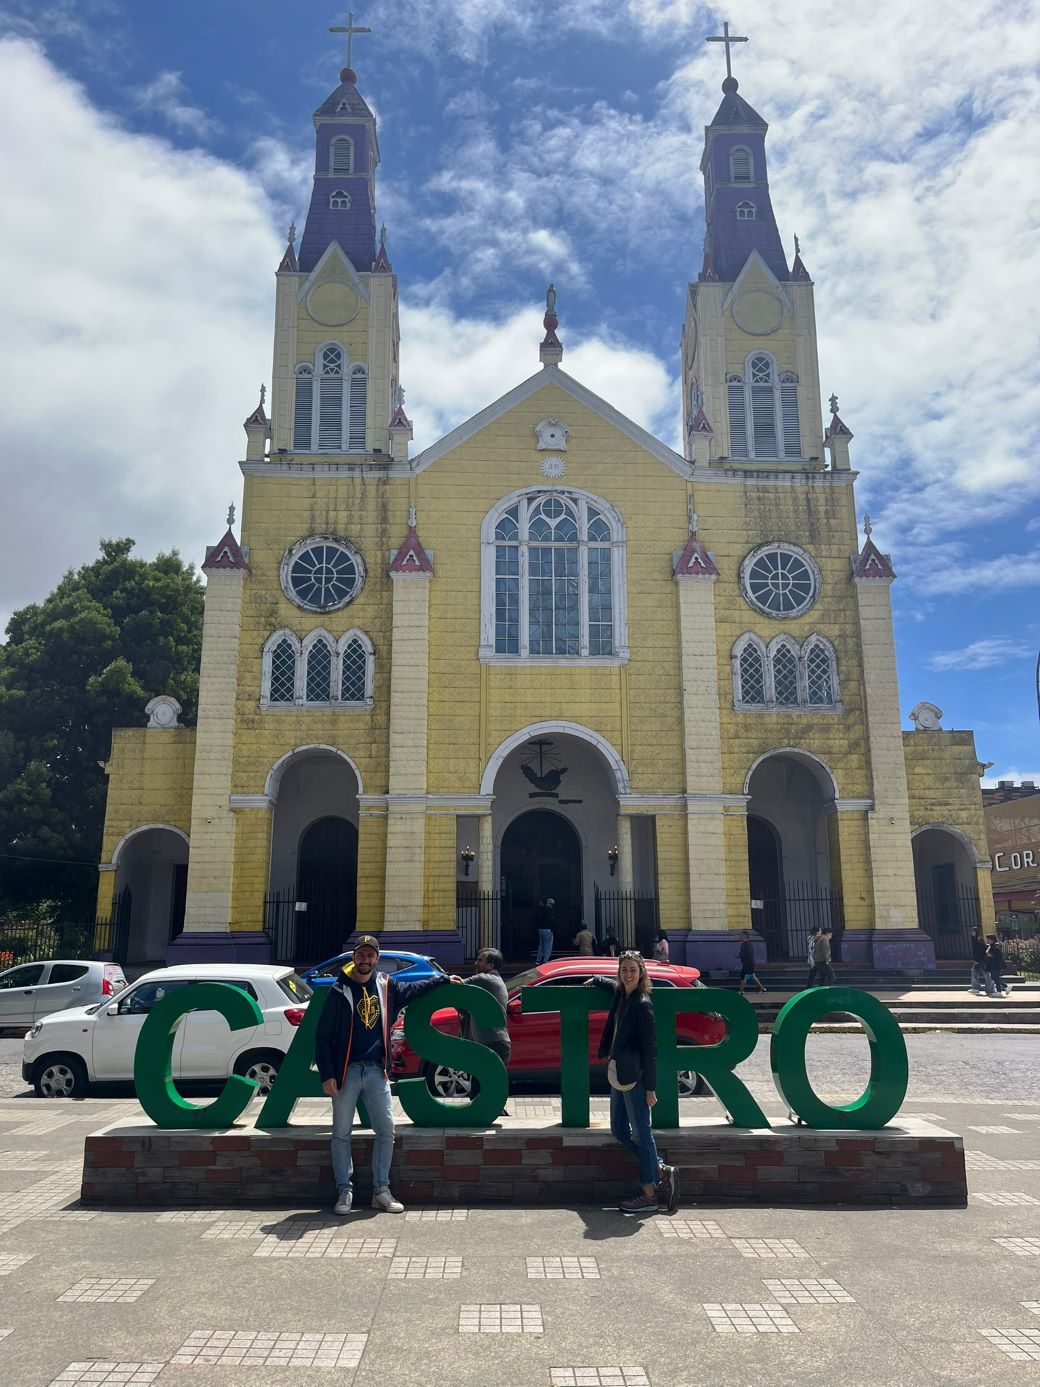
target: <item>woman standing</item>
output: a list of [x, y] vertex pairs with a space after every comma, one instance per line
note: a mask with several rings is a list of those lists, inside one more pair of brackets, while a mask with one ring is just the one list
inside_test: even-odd
[[651, 1109], [656, 1103], [656, 1040], [653, 1009], [650, 997], [651, 983], [641, 954], [628, 949], [620, 955], [617, 980], [612, 988], [613, 998], [598, 1050], [601, 1059], [608, 1059], [608, 1080], [611, 1087], [610, 1115], [612, 1135], [638, 1158], [641, 1193], [619, 1203], [622, 1212], [638, 1213], [658, 1210], [658, 1189], [671, 1214], [678, 1206], [678, 1180], [675, 1168], [660, 1162], [651, 1125]]

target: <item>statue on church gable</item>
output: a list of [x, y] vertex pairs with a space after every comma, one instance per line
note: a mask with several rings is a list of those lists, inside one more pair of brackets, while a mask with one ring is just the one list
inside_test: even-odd
[[171, 729], [180, 726], [179, 719], [183, 707], [173, 696], [162, 695], [151, 699], [144, 709], [148, 719], [147, 728]]
[[916, 731], [942, 730], [941, 723], [943, 712], [938, 706], [930, 702], [923, 701], [916, 704], [911, 710], [909, 716], [914, 725]]

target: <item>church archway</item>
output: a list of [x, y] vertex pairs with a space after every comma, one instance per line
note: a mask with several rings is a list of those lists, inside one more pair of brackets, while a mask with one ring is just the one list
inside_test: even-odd
[[505, 900], [502, 925], [502, 948], [507, 959], [526, 960], [535, 952], [540, 911], [551, 898], [554, 902], [554, 952], [571, 952], [573, 938], [582, 920], [582, 848], [577, 832], [564, 816], [551, 810], [535, 809], [521, 814], [509, 824], [503, 836], [501, 848], [501, 875]]
[[351, 762], [335, 748], [319, 746], [300, 749], [277, 764], [274, 785], [277, 796], [273, 819], [270, 874], [266, 910], [267, 927], [274, 940], [274, 956], [278, 960], [307, 966], [340, 952], [356, 925], [359, 781]]
[[112, 855], [117, 872], [116, 896], [129, 889], [130, 915], [126, 944], [125, 963], [158, 965], [164, 962], [168, 945], [183, 930], [187, 882], [188, 840], [184, 831], [168, 825], [147, 825], [134, 830], [119, 843]]
[[967, 959], [971, 957], [971, 929], [982, 926], [976, 874], [977, 854], [966, 835], [958, 829], [943, 825], [929, 824], [913, 833], [912, 840], [918, 919], [921, 928], [933, 941], [937, 959]]
[[797, 959], [804, 956], [807, 937], [813, 925], [830, 926], [839, 940], [842, 923], [841, 896], [832, 889], [828, 824], [836, 789], [833, 776], [819, 759], [795, 749], [786, 748], [757, 759], [747, 777], [749, 889], [752, 927], [764, 937], [769, 959]]

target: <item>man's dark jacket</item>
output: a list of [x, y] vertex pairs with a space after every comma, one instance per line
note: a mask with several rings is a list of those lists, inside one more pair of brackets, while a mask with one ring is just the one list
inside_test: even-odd
[[[347, 1066], [350, 1061], [349, 1051], [353, 1032], [354, 993], [346, 975], [349, 963], [341, 976], [329, 990], [318, 1024], [315, 1036], [315, 1063], [323, 1083], [331, 1077], [342, 1087]], [[449, 984], [446, 978], [440, 976], [408, 982], [378, 973], [373, 975], [380, 996], [381, 1012], [380, 1020], [385, 1043], [385, 1064], [390, 1065], [390, 1029], [402, 1009], [434, 988]]]

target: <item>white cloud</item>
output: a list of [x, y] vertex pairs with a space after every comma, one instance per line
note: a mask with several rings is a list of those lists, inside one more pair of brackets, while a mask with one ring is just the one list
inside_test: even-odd
[[[5, 327], [0, 342], [0, 377], [5, 385], [4, 609], [44, 597], [64, 568], [92, 558], [100, 535], [132, 534], [146, 554], [178, 543], [187, 557], [200, 558], [206, 542], [218, 540], [228, 500], [239, 497], [241, 479], [235, 462], [245, 451], [240, 422], [255, 406], [259, 383], [269, 373], [273, 275], [280, 250], [254, 179], [202, 153], [178, 151], [162, 141], [131, 134], [94, 110], [83, 92], [28, 42], [0, 41], [0, 121], [19, 138], [0, 141], [0, 174], [9, 226], [18, 227], [17, 252], [0, 260], [0, 298], [5, 306]], [[62, 167], [58, 207], [52, 157], [54, 148], [75, 148], [77, 157]]]
[[1020, 639], [1004, 637], [992, 637], [975, 641], [960, 649], [935, 652], [925, 660], [926, 667], [936, 671], [957, 670], [980, 670], [1005, 665], [1009, 662], [1031, 657]]
[[218, 130], [218, 124], [199, 107], [191, 105], [184, 100], [184, 83], [180, 72], [168, 70], [159, 73], [155, 79], [147, 85], [134, 90], [133, 97], [138, 108], [147, 113], [159, 116], [178, 132], [189, 134], [201, 140]]
[[[402, 300], [402, 379], [407, 389], [407, 410], [415, 426], [415, 450], [421, 450], [539, 370], [538, 345], [544, 333], [540, 312], [532, 308], [517, 309], [502, 319], [459, 318], [441, 306], [414, 302]], [[593, 336], [565, 353], [563, 368], [640, 425], [660, 435], [662, 424], [670, 424], [677, 385], [654, 355], [604, 336]]]
[[916, 554], [911, 569], [896, 570], [903, 573], [912, 572], [916, 589], [926, 595], [971, 593], [981, 595], [1012, 589], [1040, 585], [1040, 549], [1021, 554], [1009, 553], [991, 559], [981, 560], [967, 552], [967, 547], [960, 543], [948, 545], [946, 549]]

